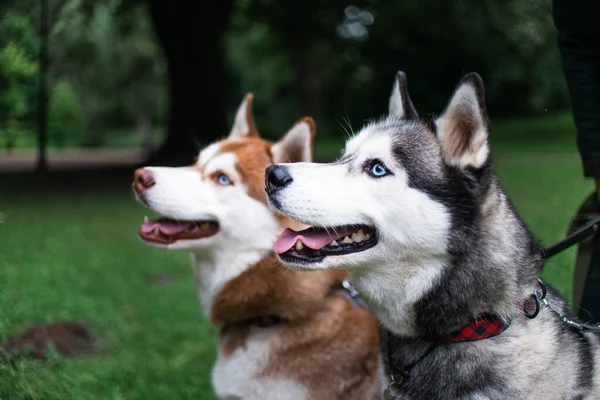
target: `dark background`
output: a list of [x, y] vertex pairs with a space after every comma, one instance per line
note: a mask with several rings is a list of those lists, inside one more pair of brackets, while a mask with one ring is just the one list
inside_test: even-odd
[[225, 134], [234, 111], [246, 91], [256, 94], [256, 117], [259, 128], [268, 136], [277, 135], [305, 114], [316, 117], [319, 136], [339, 136], [345, 123], [357, 128], [367, 119], [381, 115], [386, 110], [391, 84], [398, 68], [408, 73], [410, 93], [421, 114], [439, 113], [453, 87], [463, 74], [475, 70], [485, 78], [490, 115], [498, 117], [553, 113], [567, 108], [567, 101], [549, 0], [406, 0], [402, 1], [366, 0], [352, 3], [336, 0], [277, 1], [271, 0], [169, 1], [153, 0], [4, 0], [0, 8], [0, 88], [0, 144], [9, 149], [35, 147], [41, 130], [50, 148], [86, 147], [143, 148], [153, 163], [189, 162], [199, 143], [208, 143]]

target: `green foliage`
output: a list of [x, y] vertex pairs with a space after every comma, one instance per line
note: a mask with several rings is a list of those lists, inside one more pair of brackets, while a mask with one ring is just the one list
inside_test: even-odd
[[556, 40], [556, 31], [553, 24], [551, 0], [533, 0], [525, 2], [517, 0], [511, 0], [500, 3], [493, 0], [482, 0], [476, 8], [469, 0], [461, 0], [456, 7], [457, 20], [464, 39], [462, 43], [469, 51], [477, 56], [489, 83], [487, 90], [491, 105], [503, 113], [538, 113], [548, 108], [558, 108], [566, 106], [566, 90]]
[[30, 57], [33, 57], [36, 53], [39, 41], [34, 27], [30, 19], [24, 15], [14, 11], [9, 11], [4, 14], [0, 20], [0, 48], [4, 47], [10, 43], [12, 43], [18, 46]]
[[48, 119], [48, 132], [49, 142], [51, 146], [61, 147], [72, 146], [78, 146], [82, 144], [85, 137], [86, 127], [82, 108], [72, 87], [67, 81], [60, 81], [55, 84], [52, 93], [50, 103]]
[[[33, 76], [37, 69], [37, 65], [35, 63], [28, 59], [26, 52], [16, 44], [12, 43], [9, 43], [0, 50], [0, 66], [3, 79], [10, 81], [18, 82], [29, 77]], [[26, 105], [22, 107], [25, 109]]]
[[[508, 0], [504, 2], [493, 0], [408, 0], [397, 2], [382, 0], [361, 0], [353, 5], [340, 0], [289, 2], [236, 0], [225, 40], [229, 78], [230, 117], [245, 92], [255, 92], [257, 121], [262, 132], [271, 137], [281, 134], [294, 120], [306, 114], [317, 118], [319, 135], [331, 135], [342, 131], [339, 121], [347, 119], [355, 125], [384, 112], [393, 76], [399, 68], [408, 72], [411, 94], [421, 114], [439, 113], [461, 74], [475, 70], [485, 79], [489, 111], [495, 115], [514, 115], [562, 110], [567, 107], [567, 95], [551, 15], [551, 0]], [[83, 143], [94, 146], [106, 143], [106, 131], [138, 129], [138, 121], [151, 121], [152, 125], [165, 125], [168, 96], [166, 89], [166, 61], [155, 39], [152, 24], [145, 2], [117, 0], [58, 0], [50, 3], [50, 81], [68, 82], [74, 92], [87, 127]], [[31, 0], [10, 1], [0, 22], [0, 49], [10, 43], [16, 44], [31, 59], [35, 58], [39, 39], [36, 33], [39, 16], [39, 2]], [[34, 79], [23, 83], [28, 112], [21, 119], [34, 123]], [[173, 50], [202, 54], [202, 37], [196, 49], [181, 48]]]
[[69, 81], [75, 91], [88, 124], [87, 135], [82, 144], [96, 146], [103, 143], [104, 133], [110, 129], [135, 126], [140, 115], [148, 115], [158, 122], [163, 116], [166, 108], [164, 74], [164, 68], [157, 45], [155, 44], [145, 7], [140, 5], [124, 9], [121, 0], [108, 0], [94, 3], [91, 7], [82, 0], [68, 0], [63, 8], [52, 32], [52, 55], [55, 60], [54, 74]]
[[[294, 99], [282, 99], [281, 94], [282, 89], [289, 86], [294, 78], [294, 72], [290, 65], [279, 37], [272, 32], [266, 24], [260, 22], [249, 24], [243, 8], [239, 7], [234, 13], [231, 22], [232, 27], [226, 41], [227, 51], [233, 82], [237, 81], [237, 95], [235, 101], [240, 101], [242, 97], [242, 90], [253, 92], [257, 100], [255, 107], [256, 111], [256, 122], [263, 135], [274, 137], [281, 134], [299, 116], [293, 114], [294, 108]], [[229, 121], [232, 121], [235, 109], [230, 109]], [[260, 107], [265, 103], [269, 107]]]
[[26, 86], [37, 70], [37, 65], [28, 58], [25, 50], [24, 50], [16, 44], [10, 42], [0, 49], [0, 82], [4, 89], [0, 91], [0, 130], [4, 139], [7, 149], [14, 147], [16, 140], [21, 133], [20, 126], [21, 119], [24, 117], [28, 110]]
[[422, 115], [440, 112], [459, 79], [465, 72], [476, 71], [484, 77], [489, 110], [494, 115], [515, 115], [564, 110], [567, 106], [567, 95], [551, 13], [551, 0], [510, 0], [503, 2], [492, 0], [471, 1], [407, 0], [396, 2], [381, 0], [365, 0], [352, 4], [339, 0], [290, 2], [237, 0], [228, 41], [230, 59], [236, 80], [239, 84], [236, 101], [247, 91], [257, 91], [257, 105], [262, 101], [269, 106], [256, 112], [276, 128], [276, 135], [286, 128], [290, 120], [309, 113], [317, 117], [318, 135], [331, 135], [343, 132], [346, 118], [356, 126], [365, 120], [384, 113], [394, 75], [398, 69], [407, 71], [411, 96]]
[[[163, 124], [168, 102], [165, 91], [165, 64], [155, 40], [149, 17], [144, 2], [113, 0], [92, 1], [86, 0], [57, 0], [50, 2], [49, 19], [50, 34], [49, 39], [49, 131], [50, 144], [61, 146], [100, 145], [105, 141], [107, 132], [118, 130], [135, 131], [139, 119], [157, 124]], [[6, 130], [5, 125], [17, 126], [23, 121], [29, 129], [36, 124], [37, 84], [36, 74], [18, 78], [18, 90], [5, 91], [14, 72], [28, 66], [22, 63], [37, 59], [39, 48], [38, 26], [40, 9], [38, 0], [6, 1], [0, 7], [0, 50], [5, 49], [3, 57], [10, 60], [10, 64], [5, 63], [0, 71], [1, 103], [0, 128], [4, 136], [14, 137], [21, 129]], [[19, 116], [9, 122], [6, 113]], [[32, 143], [17, 139], [16, 143]], [[137, 133], [139, 143], [142, 135]], [[60, 104], [51, 105], [54, 100]], [[10, 109], [4, 108], [8, 102]]]
[[0, 131], [0, 135], [3, 139], [4, 146], [9, 150], [24, 140], [29, 133], [23, 129], [23, 122], [27, 122], [32, 118], [34, 109], [36, 89], [36, 70], [37, 66], [36, 57], [38, 42], [35, 28], [28, 17], [23, 13], [13, 10], [7, 10], [0, 19]]

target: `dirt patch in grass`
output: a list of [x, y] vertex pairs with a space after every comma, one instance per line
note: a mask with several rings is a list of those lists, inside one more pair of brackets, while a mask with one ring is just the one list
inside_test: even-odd
[[144, 276], [145, 280], [150, 284], [158, 286], [167, 286], [175, 283], [185, 278], [183, 276], [171, 273], [151, 273]]
[[26, 356], [43, 361], [46, 357], [46, 353], [50, 347], [54, 347], [57, 352], [63, 356], [70, 357], [86, 354], [94, 352], [94, 343], [93, 338], [89, 330], [83, 325], [79, 323], [71, 321], [59, 321], [54, 323], [39, 325], [35, 325], [16, 335], [10, 338], [2, 347], [4, 351], [14, 358]]

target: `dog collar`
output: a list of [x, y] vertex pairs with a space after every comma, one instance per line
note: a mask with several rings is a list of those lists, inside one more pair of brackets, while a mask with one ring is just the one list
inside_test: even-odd
[[[510, 323], [505, 321], [498, 315], [490, 313], [486, 313], [480, 315], [474, 320], [460, 328], [458, 331], [448, 337], [425, 337], [426, 340], [438, 342], [467, 342], [485, 339], [499, 335], [509, 327]], [[536, 318], [539, 313], [541, 306], [540, 302], [545, 299], [547, 292], [545, 284], [538, 278], [539, 287], [523, 302], [523, 311], [526, 317], [530, 319]]]
[[387, 341], [388, 364], [390, 369], [390, 382], [384, 393], [384, 399], [389, 400], [395, 400], [400, 399], [399, 394], [405, 381], [410, 378], [411, 372], [416, 365], [433, 352], [436, 348], [444, 343], [469, 342], [490, 338], [499, 335], [511, 325], [495, 314], [488, 313], [480, 315], [473, 321], [460, 328], [457, 332], [445, 337], [435, 336], [423, 337], [423, 339], [434, 343], [416, 360], [400, 369], [395, 366], [392, 359], [392, 354], [390, 342], [391, 336], [389, 330]]
[[447, 337], [441, 337], [437, 336], [425, 337], [425, 340], [437, 342], [467, 342], [485, 339], [499, 335], [507, 329], [510, 325], [497, 315], [493, 314], [482, 314], [472, 321], [462, 327], [456, 332]]
[[[429, 355], [440, 345], [446, 343], [467, 342], [476, 341], [493, 337], [498, 335], [505, 331], [510, 326], [510, 322], [505, 322], [501, 317], [496, 314], [490, 313], [485, 313], [480, 315], [474, 320], [462, 327], [455, 333], [445, 337], [438, 336], [422, 337], [421, 339], [434, 342], [417, 360], [406, 366], [399, 368], [395, 366], [392, 359], [391, 340], [391, 332], [387, 330], [387, 343], [388, 363], [390, 371], [390, 382], [384, 393], [384, 399], [396, 400], [400, 398], [401, 389], [406, 380], [410, 378], [411, 371], [416, 365]], [[563, 321], [572, 326], [581, 325], [566, 318], [552, 309], [545, 299], [547, 292], [546, 286], [538, 277], [539, 288], [532, 293], [523, 303], [523, 311], [526, 317], [530, 319], [534, 319], [538, 316], [542, 303], [559, 315]], [[592, 328], [588, 326], [584, 328], [600, 331], [600, 326]]]
[[365, 301], [356, 289], [354, 285], [347, 279], [342, 280], [342, 288], [346, 297], [355, 307], [360, 308], [364, 308], [368, 306]]

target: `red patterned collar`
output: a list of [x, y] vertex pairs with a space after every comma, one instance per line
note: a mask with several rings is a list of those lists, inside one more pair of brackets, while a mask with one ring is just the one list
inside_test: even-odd
[[425, 340], [439, 342], [467, 342], [485, 339], [499, 335], [511, 325], [503, 320], [498, 316], [493, 314], [482, 314], [473, 321], [467, 324], [454, 333], [447, 337], [439, 337], [433, 336], [429, 337], [425, 337]]

